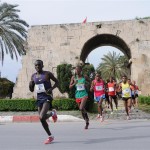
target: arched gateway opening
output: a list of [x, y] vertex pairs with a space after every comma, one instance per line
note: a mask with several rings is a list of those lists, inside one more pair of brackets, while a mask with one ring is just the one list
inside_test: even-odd
[[99, 47], [104, 46], [111, 46], [115, 47], [124, 53], [127, 57], [129, 60], [131, 57], [131, 53], [129, 48], [125, 42], [119, 37], [115, 35], [107, 34], [99, 34], [101, 35], [97, 35], [87, 41], [84, 45], [81, 51], [80, 60], [82, 60], [84, 63], [86, 59], [90, 53], [90, 52]]

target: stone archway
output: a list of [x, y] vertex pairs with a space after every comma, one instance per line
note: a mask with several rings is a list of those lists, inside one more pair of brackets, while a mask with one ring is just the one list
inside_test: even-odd
[[[130, 49], [124, 41], [119, 37], [115, 35], [107, 34], [99, 34], [101, 35], [97, 35], [88, 40], [84, 45], [81, 51], [80, 60], [83, 62], [85, 62], [86, 59], [91, 52], [95, 49], [102, 46], [110, 46], [114, 47], [118, 49], [126, 55], [129, 61], [131, 58], [131, 53]], [[131, 61], [130, 64], [128, 60], [127, 64], [125, 64], [127, 68], [128, 75], [129, 79], [131, 75]]]
[[99, 47], [102, 46], [112, 46], [117, 48], [125, 54], [128, 58], [129, 59], [131, 58], [131, 54], [130, 49], [124, 41], [119, 37], [115, 35], [107, 34], [99, 34], [101, 35], [97, 35], [88, 40], [84, 45], [81, 51], [80, 59], [81, 59], [84, 63], [86, 59], [90, 52], [94, 50], [94, 49]]
[[[150, 59], [150, 19], [146, 19], [138, 20], [134, 20], [127, 20], [99, 22], [94, 22], [82, 24], [81, 23], [75, 24], [68, 24], [46, 25], [32, 26], [28, 32], [28, 37], [27, 41], [28, 45], [27, 52], [22, 61], [22, 68], [19, 73], [17, 82], [14, 89], [13, 98], [31, 98], [33, 94], [29, 91], [28, 86], [32, 74], [35, 70], [33, 64], [36, 59], [44, 60], [44, 69], [52, 72], [55, 67], [60, 64], [64, 62], [74, 65], [78, 62], [80, 58], [84, 63], [89, 53], [96, 48], [102, 46], [112, 46], [117, 48], [125, 54], [128, 58], [132, 60], [131, 73], [131, 79], [136, 81], [139, 86], [144, 96], [150, 94]], [[57, 90], [55, 96], [59, 96]]]

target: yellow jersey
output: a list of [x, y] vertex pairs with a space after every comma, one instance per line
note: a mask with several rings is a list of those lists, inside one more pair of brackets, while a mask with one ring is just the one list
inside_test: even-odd
[[122, 89], [122, 97], [128, 98], [131, 97], [131, 92], [130, 85], [127, 83], [121, 83]]

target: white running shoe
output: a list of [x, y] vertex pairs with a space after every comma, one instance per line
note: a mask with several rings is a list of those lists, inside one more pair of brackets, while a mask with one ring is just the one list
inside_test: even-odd
[[131, 120], [130, 116], [127, 116], [127, 120]]
[[98, 114], [96, 118], [97, 119], [101, 118], [100, 117], [100, 114]]
[[100, 122], [103, 122], [104, 121], [104, 117], [102, 116], [100, 116]]

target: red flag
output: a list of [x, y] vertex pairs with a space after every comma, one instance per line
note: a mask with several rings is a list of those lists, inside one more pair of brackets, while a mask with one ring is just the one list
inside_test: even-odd
[[87, 17], [86, 17], [82, 23], [86, 23], [87, 21]]

